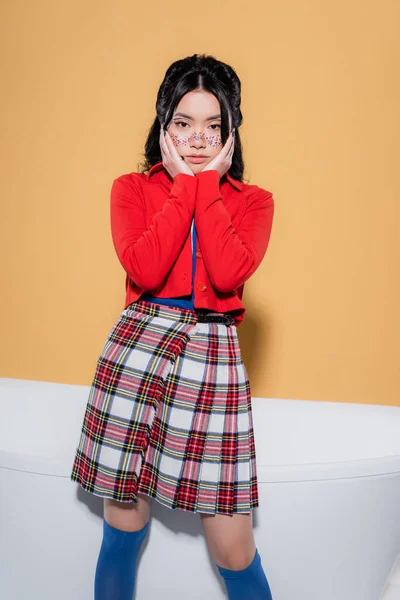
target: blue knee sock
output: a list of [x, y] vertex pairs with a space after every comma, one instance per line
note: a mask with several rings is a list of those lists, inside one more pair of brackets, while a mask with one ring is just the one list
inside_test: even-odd
[[149, 527], [149, 521], [140, 531], [127, 532], [117, 529], [108, 524], [103, 517], [103, 538], [100, 550], [95, 574], [94, 595], [94, 600], [132, 600], [135, 585], [136, 573], [136, 564], [138, 555], [141, 545], [145, 538]]
[[256, 554], [251, 564], [245, 569], [237, 571], [224, 568], [217, 566], [219, 571], [225, 582], [229, 600], [272, 600], [272, 597], [269, 585], [261, 564], [261, 558], [256, 548]]

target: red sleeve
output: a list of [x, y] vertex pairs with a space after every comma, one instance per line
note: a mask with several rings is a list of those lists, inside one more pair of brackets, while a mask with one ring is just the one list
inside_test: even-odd
[[246, 204], [246, 209], [237, 228], [233, 227], [230, 217], [223, 203], [220, 191], [220, 176], [216, 169], [197, 173], [198, 184], [195, 211], [195, 225], [207, 271], [214, 287], [223, 292], [232, 291], [244, 283], [256, 271], [266, 252], [270, 238], [274, 211], [274, 202], [272, 193], [256, 186], [252, 186], [244, 200]]
[[145, 198], [138, 178], [132, 175], [120, 177], [114, 180], [111, 189], [110, 200], [111, 232], [114, 246], [119, 260], [129, 277], [143, 290], [151, 290], [157, 288], [162, 283], [180, 252], [190, 228], [194, 212], [197, 184], [197, 178], [184, 173], [180, 173], [174, 177], [170, 194], [160, 211], [153, 216], [151, 223], [147, 228], [146, 221]]

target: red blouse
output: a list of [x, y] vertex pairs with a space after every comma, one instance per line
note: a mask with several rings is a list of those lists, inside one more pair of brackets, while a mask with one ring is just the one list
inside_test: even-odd
[[272, 193], [254, 185], [249, 185], [234, 179], [227, 173], [221, 178], [216, 170], [200, 172], [195, 176], [181, 173], [172, 178], [159, 161], [145, 174], [134, 172], [122, 175], [113, 181], [110, 196], [111, 229], [113, 242], [118, 258], [126, 273], [125, 285], [126, 291], [125, 307], [138, 299], [144, 291], [162, 298], [170, 298], [192, 294], [191, 224], [193, 216], [197, 235], [196, 267], [194, 281], [194, 306], [220, 312], [232, 311], [236, 327], [243, 321], [245, 310], [242, 300], [244, 282], [255, 272], [265, 255], [270, 238], [274, 211], [274, 201]]

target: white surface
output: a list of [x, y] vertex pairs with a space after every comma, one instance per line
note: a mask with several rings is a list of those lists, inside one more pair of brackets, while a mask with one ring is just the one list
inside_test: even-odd
[[[394, 407], [253, 398], [253, 403], [260, 499], [260, 508], [255, 511], [255, 537], [275, 600], [386, 600], [381, 595], [400, 549], [400, 410]], [[0, 378], [0, 532], [0, 566], [1, 596], [10, 600], [54, 600], [87, 600], [93, 597], [93, 577], [102, 535], [102, 499], [86, 492], [69, 478], [89, 391], [89, 387]], [[162, 597], [168, 599], [224, 598], [223, 585], [206, 550], [198, 515], [169, 510], [153, 502], [153, 516], [150, 531], [140, 563], [136, 599], [145, 600]], [[392, 593], [395, 584], [386, 587], [387, 594]], [[157, 565], [158, 578], [154, 578], [154, 565]]]
[[386, 586], [384, 590], [382, 598], [380, 600], [400, 600], [400, 554], [393, 568]]

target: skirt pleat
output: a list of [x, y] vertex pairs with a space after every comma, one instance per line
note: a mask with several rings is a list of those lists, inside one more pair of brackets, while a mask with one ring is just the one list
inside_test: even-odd
[[249, 379], [242, 360], [236, 327], [223, 324], [198, 322], [194, 311], [138, 300], [124, 310], [111, 330], [98, 360], [88, 399], [70, 478], [95, 495], [124, 502], [137, 502], [139, 494], [146, 494], [169, 508], [196, 512], [230, 514], [238, 512], [247, 513], [258, 505], [257, 477]]

